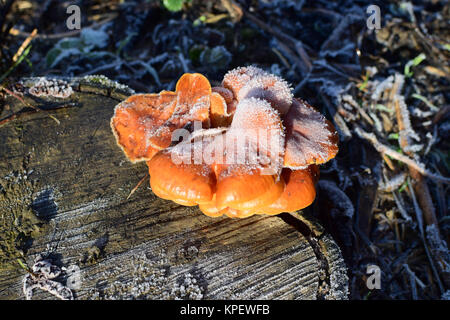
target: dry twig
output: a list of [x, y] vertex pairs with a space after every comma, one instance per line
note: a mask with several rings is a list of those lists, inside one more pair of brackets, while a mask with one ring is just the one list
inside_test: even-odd
[[359, 126], [355, 125], [355, 131], [358, 135], [360, 137], [370, 142], [376, 150], [382, 154], [385, 154], [395, 159], [404, 163], [413, 168], [423, 175], [429, 177], [429, 178], [443, 183], [450, 184], [450, 178], [443, 177], [437, 174], [435, 174], [426, 169], [422, 164], [418, 163], [414, 160], [405, 155], [402, 154], [379, 142], [375, 135], [376, 134], [364, 132]]

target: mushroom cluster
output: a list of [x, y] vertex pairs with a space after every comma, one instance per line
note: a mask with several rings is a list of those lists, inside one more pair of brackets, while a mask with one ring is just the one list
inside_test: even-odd
[[267, 214], [271, 215], [299, 210], [310, 205], [315, 197], [315, 185], [319, 174], [318, 165], [326, 162], [334, 157], [338, 151], [338, 136], [331, 122], [304, 101], [293, 97], [290, 86], [283, 79], [252, 66], [233, 69], [226, 74], [220, 87], [211, 87], [207, 78], [200, 74], [184, 74], [178, 81], [175, 91], [163, 91], [158, 94], [138, 94], [130, 97], [116, 106], [111, 124], [117, 142], [131, 162], [146, 161], [149, 169], [151, 190], [158, 196], [186, 206], [198, 206], [204, 214], [215, 217], [224, 215], [241, 218], [257, 214]]

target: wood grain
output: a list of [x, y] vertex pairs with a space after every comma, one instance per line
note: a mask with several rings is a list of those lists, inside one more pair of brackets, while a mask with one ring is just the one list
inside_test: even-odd
[[[51, 253], [54, 260], [64, 267], [75, 266], [81, 268], [81, 285], [72, 291], [77, 299], [201, 299], [345, 299], [347, 282], [344, 265], [339, 249], [327, 234], [327, 246], [314, 244], [314, 234], [305, 237], [295, 225], [278, 216], [257, 216], [244, 219], [212, 218], [205, 216], [195, 207], [184, 207], [158, 198], [151, 192], [147, 180], [127, 201], [127, 196], [146, 173], [146, 164], [131, 164], [116, 145], [109, 124], [115, 105], [128, 93], [109, 86], [84, 82], [74, 78], [71, 83], [75, 91], [68, 99], [24, 95], [26, 102], [44, 109], [60, 104], [70, 106], [54, 111], [35, 112], [0, 126], [0, 179], [3, 195], [0, 199], [0, 219], [23, 218], [20, 213], [28, 210], [38, 217], [27, 219], [37, 230], [27, 235], [27, 246], [23, 248], [25, 262], [30, 266], [38, 253]], [[17, 257], [11, 254], [10, 260], [0, 268], [0, 299], [24, 299], [21, 282], [25, 271], [15, 262]], [[9, 95], [5, 101], [0, 119], [25, 107], [21, 101]], [[51, 295], [36, 290], [33, 299], [53, 299]], [[9, 224], [2, 223], [0, 233], [8, 231]], [[295, 213], [289, 216], [297, 220], [299, 215]], [[324, 256], [330, 263], [320, 262]], [[28, 79], [28, 86], [36, 80]], [[328, 286], [324, 295], [323, 285]]]

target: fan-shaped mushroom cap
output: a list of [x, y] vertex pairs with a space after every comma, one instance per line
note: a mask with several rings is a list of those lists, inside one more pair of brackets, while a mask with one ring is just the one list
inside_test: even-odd
[[315, 188], [315, 184], [318, 178], [318, 168], [314, 165], [312, 165], [307, 168], [302, 170], [297, 170], [283, 169], [281, 176], [286, 185], [282, 194], [278, 199], [266, 207], [257, 210], [257, 213], [275, 215], [284, 212], [293, 212], [304, 208], [310, 205], [314, 201], [316, 193]]
[[322, 115], [305, 102], [299, 99], [294, 99], [290, 109], [284, 118], [284, 124], [286, 128], [286, 141], [284, 159], [284, 166], [291, 168], [303, 168], [308, 165], [325, 163], [335, 157], [338, 151], [338, 135], [333, 125]]
[[[216, 167], [217, 182], [216, 201], [219, 210], [228, 207], [245, 210], [264, 206], [274, 201], [282, 193], [283, 185], [278, 183], [278, 176], [281, 171], [282, 163], [282, 150], [284, 143], [283, 127], [279, 116], [268, 102], [254, 98], [250, 98], [240, 101], [230, 127], [226, 133], [225, 152], [227, 156], [228, 164]], [[238, 153], [243, 151], [244, 159], [240, 158]], [[270, 167], [271, 171], [264, 171]]]
[[253, 78], [258, 75], [267, 74], [264, 70], [253, 66], [249, 66], [247, 67], [239, 67], [232, 70], [226, 73], [222, 82], [222, 86], [232, 91], [235, 97], [237, 97], [240, 89]]
[[159, 94], [144, 94], [134, 95], [116, 106], [114, 115], [111, 121], [111, 126], [117, 142], [129, 159], [133, 162], [149, 159], [161, 148], [157, 145], [153, 145], [149, 139], [150, 132], [155, 130], [170, 118], [175, 109], [176, 103], [176, 92], [163, 91]]
[[159, 197], [163, 199], [170, 200], [181, 205], [186, 206], [195, 206], [198, 204], [196, 203], [191, 201], [180, 199], [176, 199], [172, 197], [174, 196], [169, 194], [165, 191], [167, 190], [161, 189], [158, 185], [154, 185], [152, 189], [153, 193]]
[[205, 127], [209, 127], [209, 116], [211, 87], [209, 82], [202, 74], [184, 74], [177, 83], [175, 92], [163, 91], [159, 94], [146, 94], [134, 95], [117, 105], [111, 122], [111, 126], [118, 143], [129, 159], [133, 162], [145, 160], [150, 160], [157, 151], [167, 148], [171, 143], [172, 133], [175, 129], [182, 128], [187, 124], [196, 121], [201, 121]]
[[285, 115], [288, 111], [292, 103], [293, 95], [290, 86], [286, 81], [275, 75], [265, 73], [257, 75], [251, 79], [238, 91], [237, 98], [238, 101], [251, 97], [258, 98], [268, 101], [274, 109], [276, 109], [281, 115]]
[[172, 162], [171, 154], [169, 150], [164, 150], [157, 153], [147, 164], [149, 168], [150, 180], [150, 184], [154, 193], [162, 198], [180, 201], [186, 201], [189, 203], [197, 203], [210, 202], [215, 191], [216, 179], [214, 171], [208, 165], [202, 164], [176, 164]]
[[273, 109], [267, 101], [255, 98], [250, 98], [240, 101], [230, 127], [226, 134], [227, 136], [226, 153], [228, 155], [234, 152], [240, 152], [233, 147], [239, 146], [247, 152], [248, 156], [247, 161], [253, 161], [254, 164], [259, 164], [261, 169], [270, 167], [274, 174], [280, 174], [283, 164], [284, 148], [285, 140], [284, 129], [281, 120], [277, 111]]
[[177, 101], [177, 106], [178, 110], [175, 110], [180, 121], [191, 119], [191, 121], [196, 120], [207, 120], [209, 117], [209, 108], [210, 102], [211, 86], [208, 79], [201, 74], [197, 73], [189, 74], [191, 73], [185, 73], [178, 81], [176, 85]]
[[233, 203], [228, 201], [228, 207], [241, 211], [241, 216], [248, 215], [248, 216], [254, 214], [258, 209], [263, 208], [269, 205], [277, 200], [282, 194], [285, 187], [284, 180], [280, 179], [273, 184], [266, 192], [255, 198], [251, 200]]

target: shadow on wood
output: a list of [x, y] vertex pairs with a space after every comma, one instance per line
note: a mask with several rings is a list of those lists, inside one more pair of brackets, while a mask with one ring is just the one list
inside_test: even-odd
[[[70, 79], [74, 92], [66, 99], [47, 96], [34, 97], [28, 93], [28, 88], [36, 83], [37, 79], [24, 80], [21, 87], [24, 101], [12, 96], [7, 97], [3, 106], [2, 119], [15, 112], [26, 112], [21, 116], [4, 123], [0, 128], [0, 220], [0, 299], [23, 299], [22, 279], [26, 271], [19, 266], [18, 259], [30, 265], [39, 253], [59, 254], [57, 263], [66, 267], [75, 266], [80, 269], [80, 280], [72, 290], [76, 299], [121, 298], [174, 299], [347, 299], [347, 279], [346, 270], [340, 251], [329, 235], [312, 219], [295, 213], [276, 216], [256, 216], [244, 219], [212, 218], [205, 216], [195, 207], [184, 207], [158, 198], [151, 192], [147, 180], [127, 201], [127, 196], [147, 172], [145, 164], [134, 165], [128, 162], [115, 142], [109, 124], [115, 105], [130, 93], [126, 87], [121, 87], [102, 78], [96, 79]], [[36, 290], [34, 299], [48, 299], [54, 296]], [[26, 107], [23, 102], [42, 109], [58, 109], [37, 112]]]

